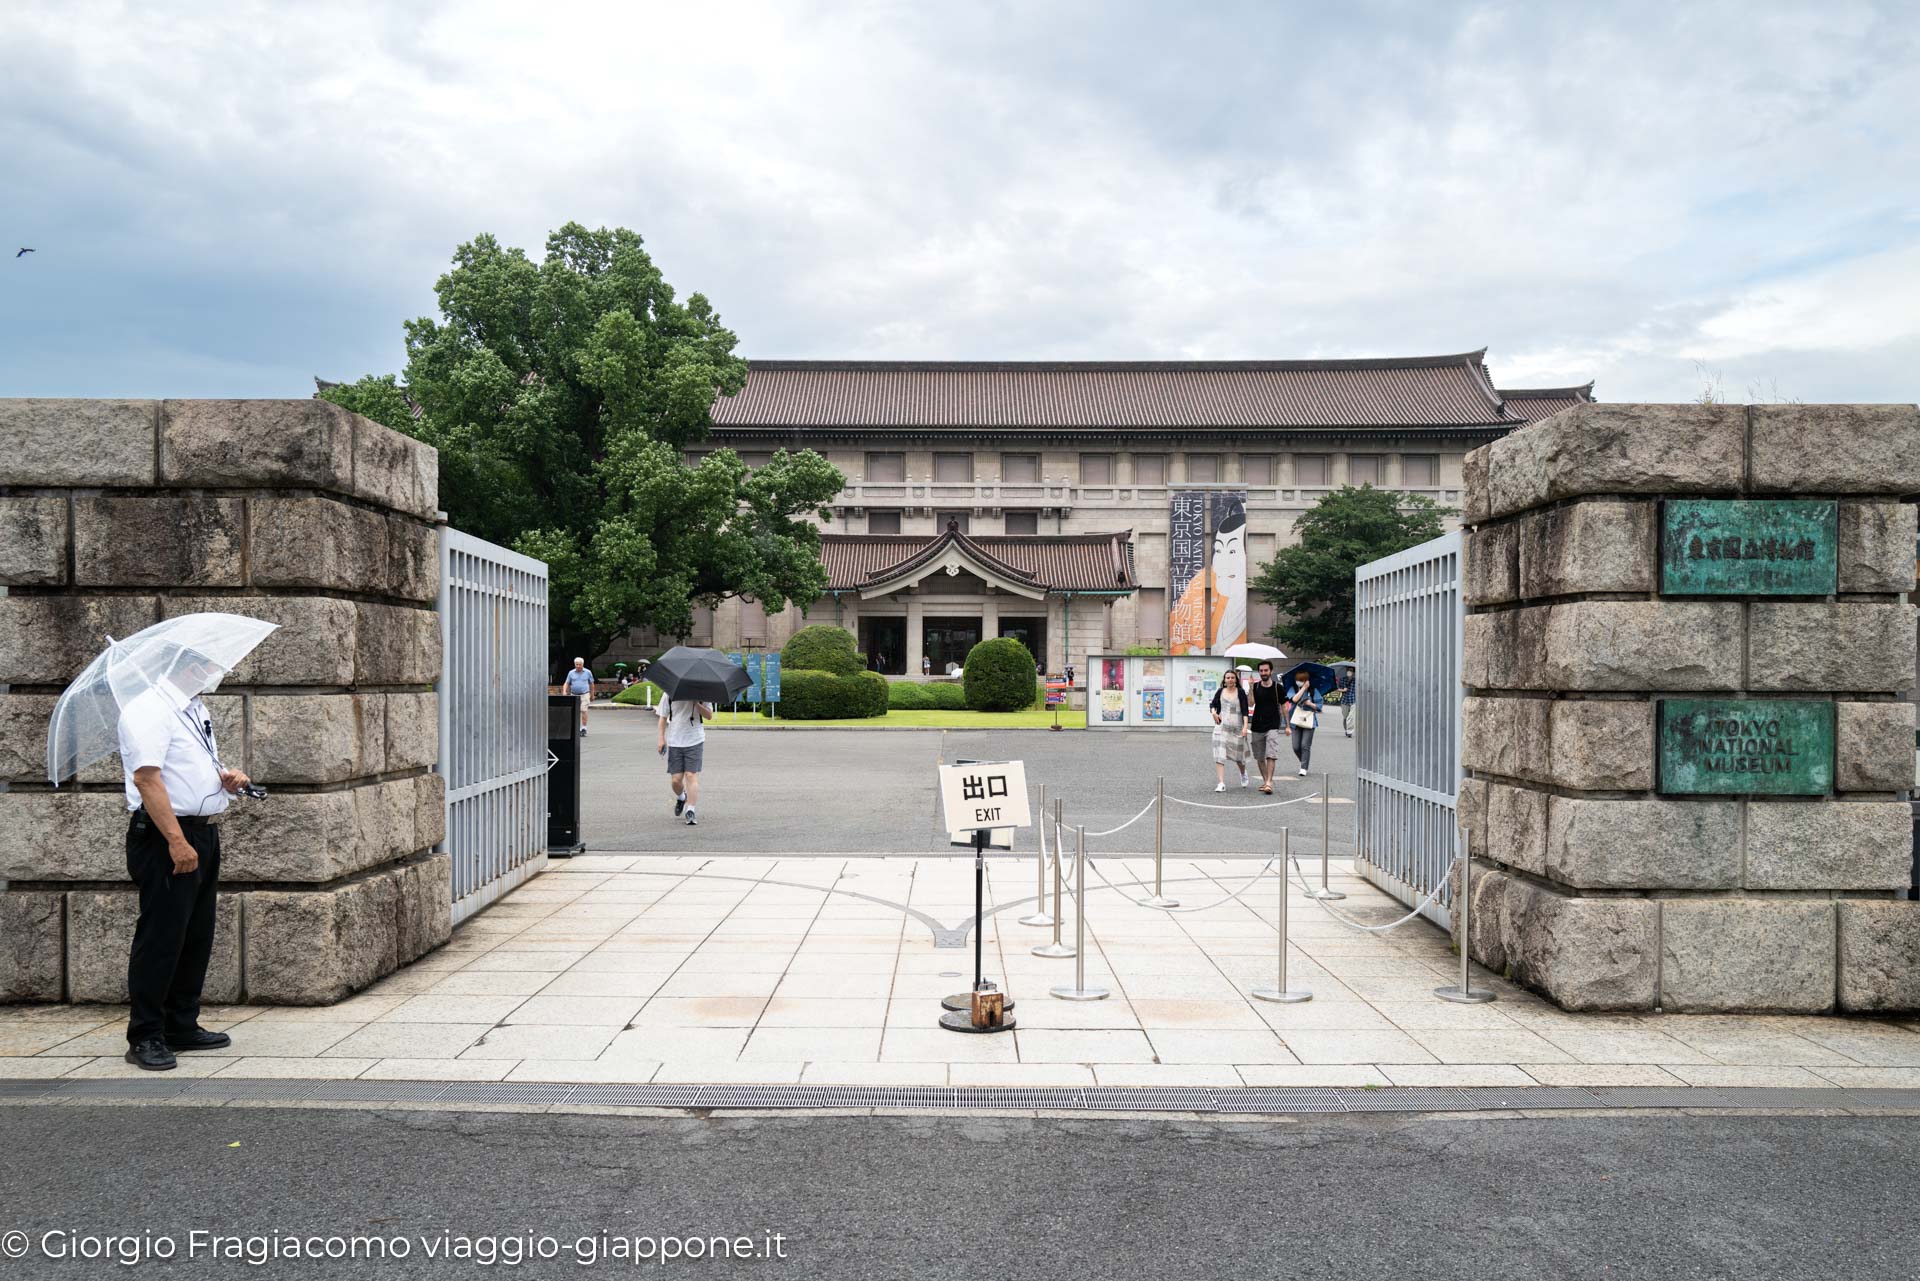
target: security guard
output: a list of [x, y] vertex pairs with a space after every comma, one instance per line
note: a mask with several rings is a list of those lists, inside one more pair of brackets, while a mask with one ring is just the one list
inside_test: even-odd
[[229, 1035], [199, 1028], [200, 1001], [214, 936], [220, 849], [215, 818], [227, 808], [230, 794], [250, 784], [246, 775], [221, 764], [210, 715], [199, 694], [218, 681], [222, 669], [203, 661], [191, 661], [167, 680], [139, 695], [122, 709], [118, 730], [130, 820], [126, 843], [127, 872], [139, 890], [140, 908], [128, 966], [129, 1013], [127, 1062], [151, 1071], [174, 1069], [176, 1052], [222, 1048], [232, 1044]]

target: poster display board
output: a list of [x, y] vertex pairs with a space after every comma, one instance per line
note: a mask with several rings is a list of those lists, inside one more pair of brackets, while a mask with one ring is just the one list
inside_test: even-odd
[[1088, 702], [1086, 724], [1091, 728], [1212, 728], [1211, 701], [1221, 682], [1222, 672], [1235, 660], [1197, 655], [1090, 656], [1096, 687]]

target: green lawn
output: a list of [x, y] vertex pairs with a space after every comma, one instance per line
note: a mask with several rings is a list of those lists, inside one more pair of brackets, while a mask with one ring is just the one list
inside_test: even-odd
[[[1046, 729], [1054, 723], [1053, 713], [1040, 710], [1000, 713], [959, 710], [891, 710], [883, 717], [809, 721], [774, 720], [742, 711], [736, 720], [729, 711], [720, 709], [708, 728], [759, 729], [837, 727], [871, 728]], [[1084, 712], [1062, 708], [1059, 719], [1062, 729], [1084, 729]]]

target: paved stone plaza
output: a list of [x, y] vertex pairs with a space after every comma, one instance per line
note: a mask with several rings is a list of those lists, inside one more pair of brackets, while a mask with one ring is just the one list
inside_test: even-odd
[[[1097, 884], [1089, 891], [1089, 982], [1112, 988], [1108, 1000], [1081, 1004], [1050, 998], [1047, 988], [1071, 980], [1075, 963], [1029, 955], [1049, 931], [1014, 923], [1031, 905], [1036, 870], [1030, 857], [991, 864], [987, 965], [1018, 1001], [1014, 1033], [971, 1037], [937, 1029], [938, 998], [968, 986], [972, 948], [935, 947], [934, 926], [959, 927], [972, 913], [970, 858], [727, 858], [595, 855], [564, 862], [458, 929], [448, 945], [335, 1007], [210, 1008], [206, 1024], [235, 1032], [231, 1053], [181, 1056], [183, 1075], [493, 1081], [1044, 1085], [1607, 1085], [1920, 1086], [1920, 1023], [1829, 1018], [1571, 1015], [1486, 975], [1500, 1000], [1474, 1008], [1445, 1004], [1430, 994], [1455, 974], [1446, 936], [1422, 920], [1381, 936], [1355, 932], [1294, 893], [1292, 982], [1315, 993], [1310, 1003], [1277, 1007], [1248, 999], [1248, 989], [1273, 981], [1275, 880], [1269, 875], [1236, 900], [1195, 912], [1162, 914]], [[0, 1012], [0, 1078], [137, 1076], [122, 1060], [123, 1008], [19, 1005]], [[1170, 893], [1201, 907], [1246, 884], [1259, 860], [1171, 860]], [[1372, 922], [1394, 919], [1401, 909], [1339, 868], [1344, 910]], [[1144, 861], [1111, 859], [1103, 870], [1123, 886], [1148, 874]]]

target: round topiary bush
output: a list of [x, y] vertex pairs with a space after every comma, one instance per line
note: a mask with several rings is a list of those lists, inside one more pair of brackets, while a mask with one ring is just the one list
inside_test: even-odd
[[884, 675], [876, 672], [863, 670], [851, 677], [842, 677], [842, 681], [852, 681], [861, 689], [864, 711], [858, 714], [868, 717], [883, 717], [889, 709], [889, 683]]
[[927, 691], [929, 687], [918, 682], [907, 680], [889, 682], [888, 701], [890, 709], [903, 710], [924, 710], [935, 706]]
[[984, 641], [973, 647], [966, 659], [963, 678], [965, 704], [970, 709], [984, 711], [1015, 711], [1027, 709], [1032, 704], [1035, 679], [1035, 662], [1028, 648], [1015, 638], [1004, 637]]
[[858, 652], [856, 638], [847, 629], [829, 625], [811, 625], [800, 629], [789, 640], [781, 651], [783, 671], [799, 670], [830, 673], [841, 676], [852, 676], [867, 669], [866, 656]]

